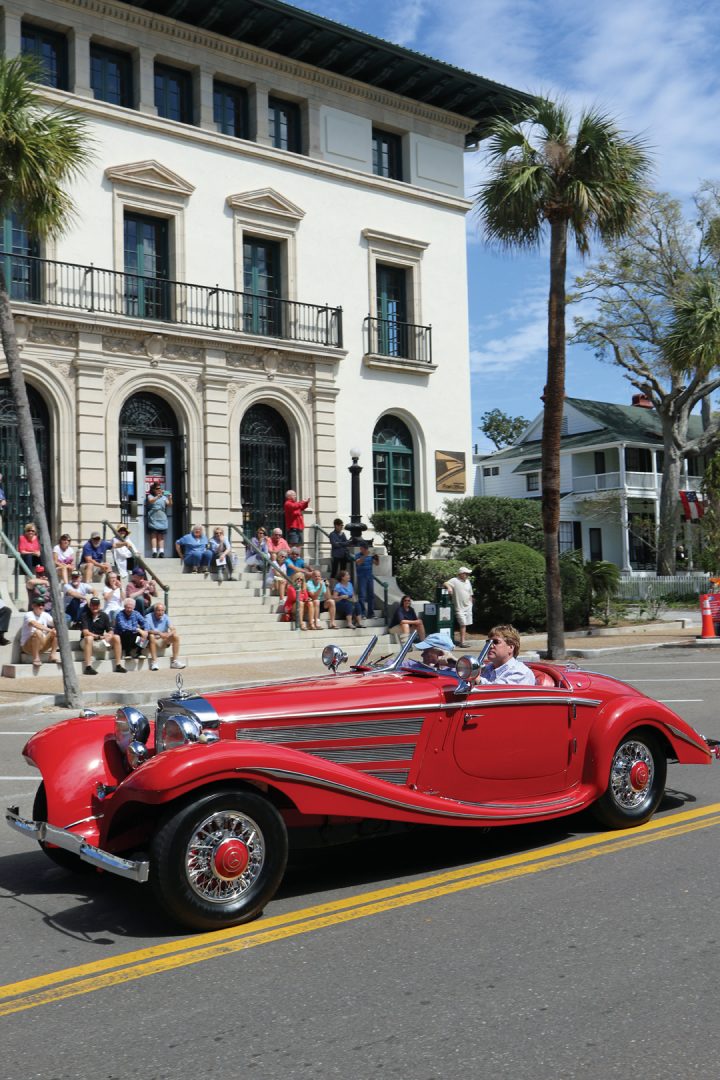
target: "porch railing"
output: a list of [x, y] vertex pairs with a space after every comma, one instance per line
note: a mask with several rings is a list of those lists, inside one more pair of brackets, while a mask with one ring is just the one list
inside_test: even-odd
[[425, 326], [384, 318], [368, 316], [365, 320], [366, 344], [366, 353], [430, 364], [432, 363], [432, 326]]
[[318, 305], [210, 286], [150, 277], [85, 265], [14, 254], [0, 250], [11, 300], [87, 312], [139, 318], [249, 335], [256, 335], [312, 344], [342, 347], [342, 308]]

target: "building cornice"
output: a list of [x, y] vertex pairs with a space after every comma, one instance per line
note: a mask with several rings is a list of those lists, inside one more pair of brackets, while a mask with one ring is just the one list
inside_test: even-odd
[[186, 45], [191, 44], [231, 57], [235, 61], [244, 61], [313, 84], [371, 102], [385, 108], [399, 109], [410, 115], [434, 122], [465, 135], [473, 129], [473, 122], [469, 118], [409, 99], [333, 73], [211, 32], [128, 5], [117, 5], [107, 0], [61, 0], [64, 6], [96, 14], [104, 20], [111, 19], [140, 30], [160, 33]]
[[466, 214], [473, 208], [472, 200], [446, 195], [413, 185], [361, 172], [317, 159], [303, 156], [194, 126], [154, 116], [39, 85], [35, 93], [50, 105], [71, 108], [78, 112], [119, 122], [126, 127], [132, 126], [175, 137], [181, 142], [208, 145], [249, 158], [279, 165], [288, 170], [331, 178], [353, 186], [399, 196], [409, 200]]

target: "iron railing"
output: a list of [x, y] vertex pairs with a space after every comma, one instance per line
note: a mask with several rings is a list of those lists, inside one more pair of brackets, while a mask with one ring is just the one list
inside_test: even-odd
[[306, 303], [211, 286], [175, 281], [66, 262], [10, 253], [0, 250], [11, 300], [87, 312], [141, 318], [176, 324], [342, 348], [342, 308]]
[[[320, 561], [320, 534], [326, 537], [329, 544], [330, 538], [330, 534], [316, 522], [310, 526], [314, 534], [314, 560], [313, 565], [317, 567]], [[387, 625], [389, 614], [389, 584], [383, 581], [373, 574], [374, 583], [382, 588], [383, 592], [383, 616]], [[356, 565], [351, 554], [350, 557], [350, 568], [351, 578], [355, 587], [356, 585]]]
[[[162, 582], [155, 570], [144, 558], [137, 550], [134, 545], [130, 545], [133, 552], [133, 556], [134, 562], [141, 566], [145, 571], [146, 575], [156, 583], [163, 593], [163, 600], [166, 610], [166, 614], [170, 615], [170, 609], [169, 592], [170, 586]], [[106, 539], [106, 534], [109, 529], [114, 538], [118, 540], [122, 539], [119, 535], [114, 525], [106, 519], [102, 519], [103, 533], [103, 540]], [[124, 543], [128, 544], [127, 539]]]
[[391, 319], [367, 316], [365, 320], [366, 346], [366, 353], [392, 358], [432, 364], [432, 326], [417, 325]]
[[20, 587], [19, 580], [21, 571], [25, 576], [26, 580], [34, 576], [34, 571], [30, 568], [4, 531], [0, 528], [0, 538], [7, 554], [14, 560], [13, 565], [13, 580], [14, 584], [13, 597], [16, 606], [19, 602], [20, 596]]

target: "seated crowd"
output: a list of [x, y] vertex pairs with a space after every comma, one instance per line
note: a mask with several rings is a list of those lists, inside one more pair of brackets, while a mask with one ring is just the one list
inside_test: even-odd
[[[98, 674], [92, 666], [93, 654], [106, 655], [111, 650], [117, 672], [125, 673], [121, 658], [150, 655], [150, 670], [158, 671], [158, 652], [168, 647], [171, 651], [171, 668], [184, 668], [185, 664], [178, 659], [180, 640], [177, 630], [169, 621], [164, 604], [158, 597], [158, 586], [140, 565], [134, 565], [136, 550], [130, 540], [128, 527], [120, 524], [112, 540], [104, 540], [97, 529], [80, 549], [79, 566], [75, 566], [76, 552], [69, 534], [63, 534], [53, 549], [53, 559], [64, 602], [64, 617], [71, 628], [80, 631], [85, 675]], [[49, 577], [41, 561], [36, 527], [31, 523], [24, 528], [18, 549], [33, 575], [26, 578], [28, 605], [20, 633], [20, 650], [31, 657], [34, 668], [41, 666], [43, 654], [49, 653], [49, 661], [57, 661], [57, 634], [53, 619]], [[0, 646], [9, 644], [6, 636], [11, 614], [10, 608], [0, 606]]]

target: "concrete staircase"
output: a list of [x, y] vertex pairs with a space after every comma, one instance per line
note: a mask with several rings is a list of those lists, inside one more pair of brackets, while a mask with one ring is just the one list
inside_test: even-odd
[[[287, 656], [289, 672], [294, 658], [316, 659], [319, 673], [323, 670], [321, 662], [322, 647], [334, 641], [347, 651], [351, 660], [357, 657], [375, 632], [380, 638], [376, 651], [387, 652], [390, 641], [383, 618], [368, 620], [366, 629], [327, 629], [328, 615], [321, 615], [322, 631], [299, 631], [291, 624], [279, 620], [277, 597], [267, 595], [263, 600], [260, 573], [244, 571], [236, 573], [236, 581], [218, 580], [217, 576], [187, 573], [178, 559], [167, 559], [151, 563], [165, 584], [169, 586], [169, 611], [171, 622], [177, 627], [181, 641], [180, 658], [187, 663], [188, 668], [247, 661], [258, 661], [280, 655]], [[9, 635], [13, 645], [0, 648], [0, 661], [3, 677], [30, 678], [35, 674], [47, 675], [54, 667], [45, 661], [40, 669], [33, 669], [30, 658], [20, 654], [19, 633], [22, 614], [13, 615]], [[112, 652], [109, 656], [95, 657], [93, 667], [99, 672], [113, 672]], [[79, 631], [71, 630], [78, 674], [82, 673], [82, 657], [79, 641]], [[144, 658], [137, 660], [122, 660], [128, 671], [147, 669], [151, 660]], [[169, 653], [158, 658], [159, 667], [170, 667]]]

